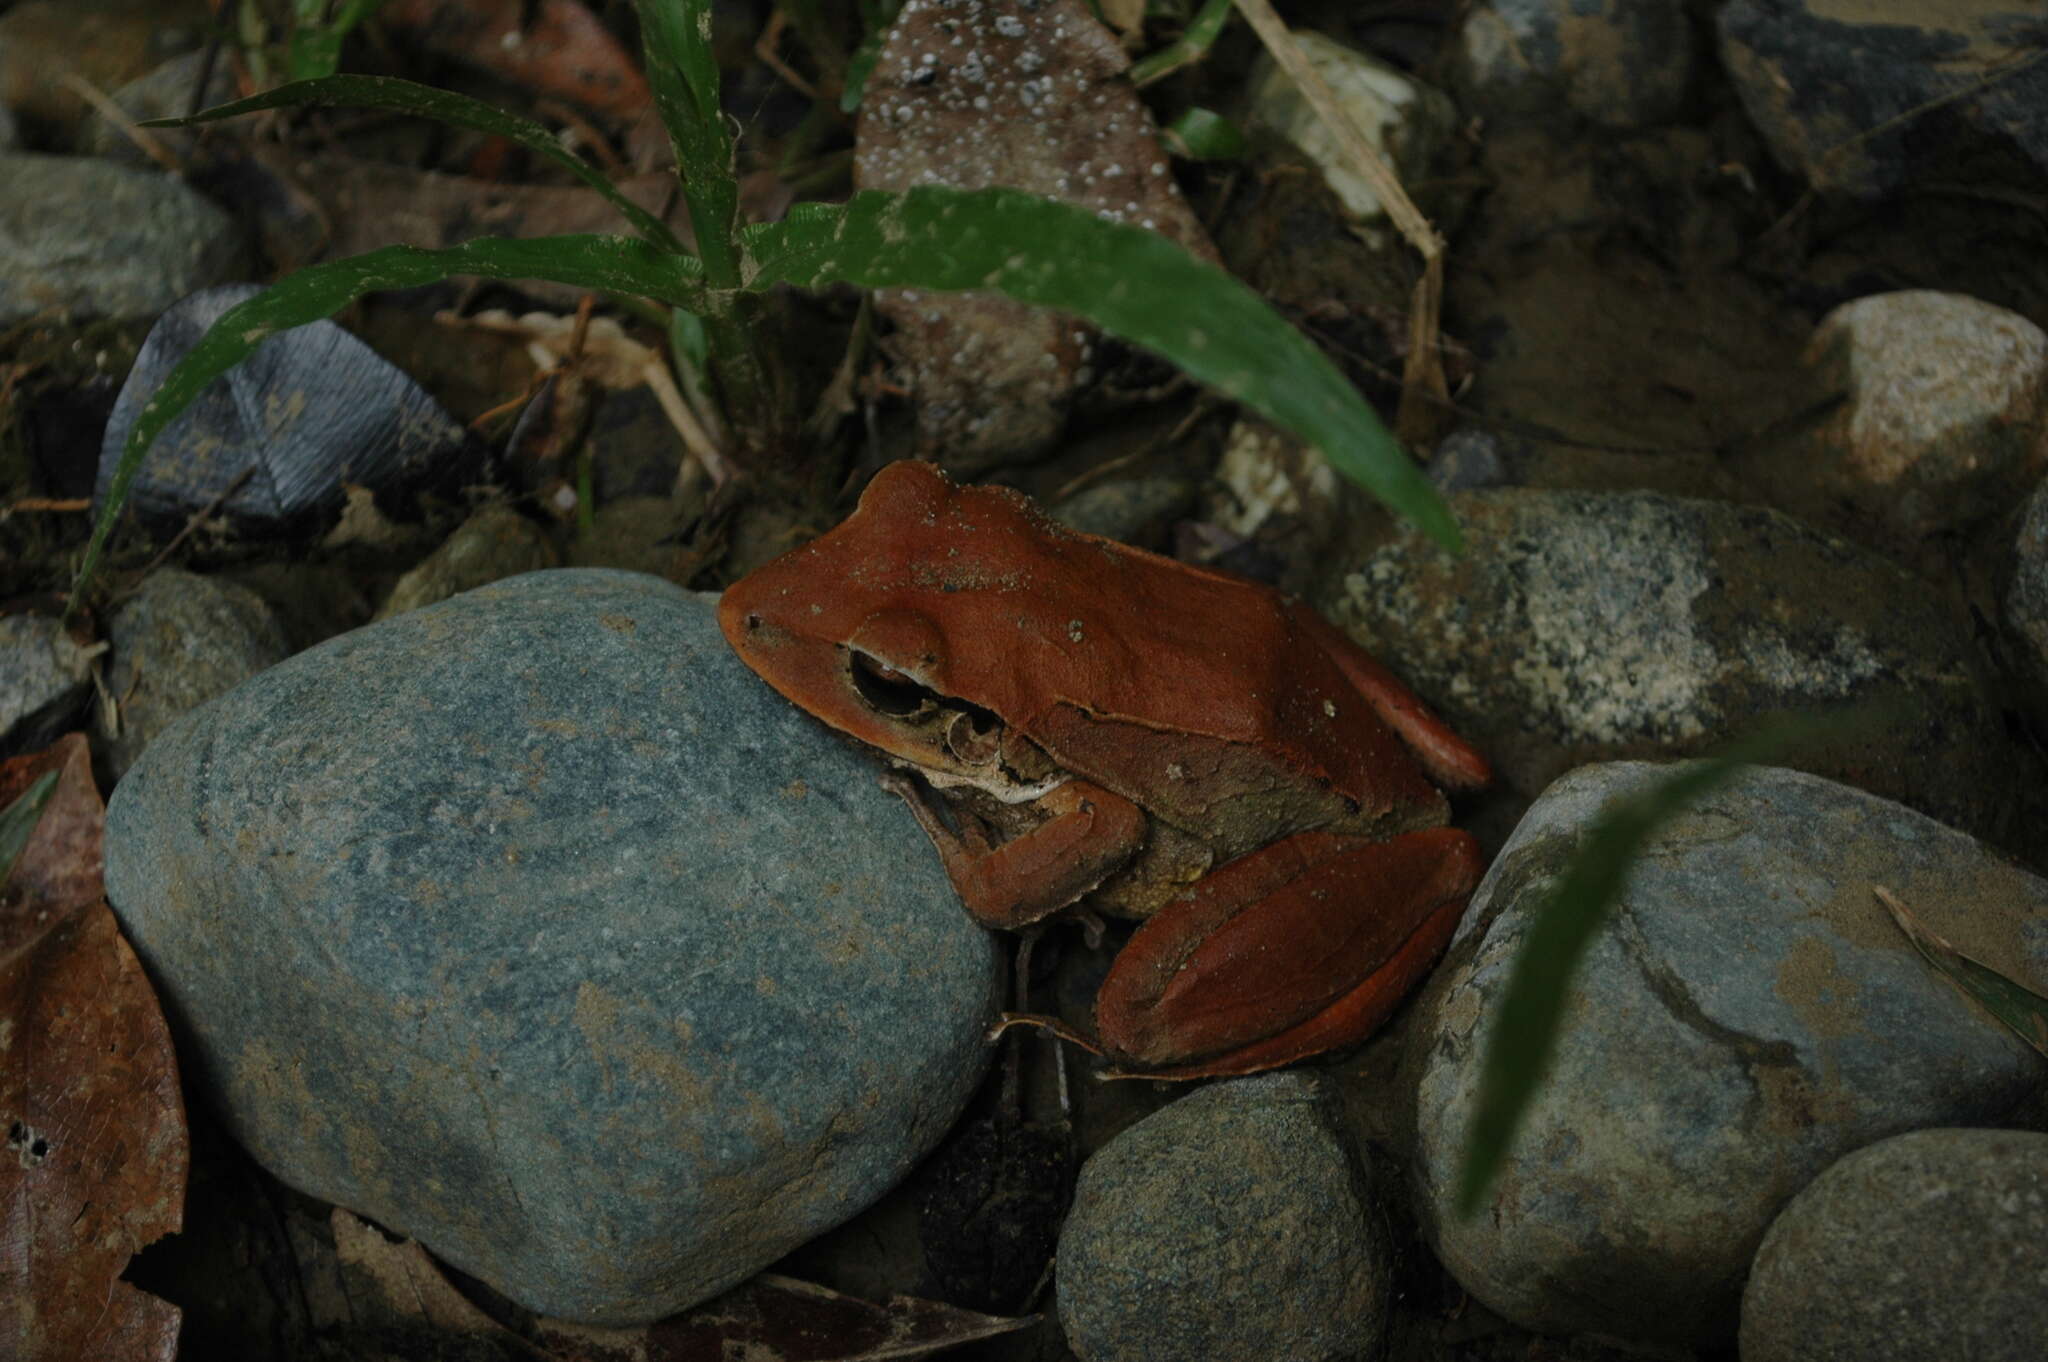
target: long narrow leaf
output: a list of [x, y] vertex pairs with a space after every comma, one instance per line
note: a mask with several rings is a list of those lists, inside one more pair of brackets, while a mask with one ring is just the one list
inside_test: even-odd
[[1331, 362], [1248, 287], [1154, 232], [1101, 219], [1086, 209], [1008, 189], [956, 190], [922, 186], [900, 195], [864, 191], [842, 206], [803, 205], [780, 223], [746, 229], [745, 288], [761, 290], [782, 282], [810, 289], [832, 283], [945, 290], [982, 289], [1082, 316], [1110, 333], [1146, 347], [1321, 449], [1331, 463], [1451, 551], [1460, 547], [1459, 531], [1443, 502], [1363, 399]]
[[1710, 758], [1685, 762], [1644, 792], [1608, 805], [1567, 867], [1561, 881], [1535, 913], [1511, 969], [1487, 1042], [1476, 1112], [1468, 1129], [1457, 1189], [1456, 1214], [1467, 1218], [1479, 1208], [1547, 1071], [1554, 1049], [1570, 984], [1583, 957], [1621, 895], [1629, 871], [1652, 836], [1665, 823], [1754, 764], [1780, 758], [1794, 748], [1827, 741], [1881, 721], [1886, 707], [1872, 706], [1834, 713], [1789, 715], [1765, 724]]
[[331, 76], [337, 71], [342, 46], [347, 34], [382, 7], [386, 0], [347, 0], [336, 13], [328, 17], [326, 0], [296, 0], [294, 7], [294, 29], [288, 46], [287, 67], [293, 81]]
[[712, 7], [710, 0], [637, 0], [644, 47], [644, 63], [656, 106], [670, 136], [707, 279], [716, 288], [731, 288], [740, 281], [734, 232], [737, 221], [738, 189], [733, 167], [733, 148], [720, 101], [720, 73], [711, 47]]
[[1874, 886], [1875, 895], [1930, 967], [1971, 998], [2036, 1051], [2048, 1058], [2048, 999], [1957, 949], [1953, 944], [1921, 923], [1883, 886]]
[[0, 889], [4, 889], [58, 783], [59, 772], [51, 770], [38, 777], [20, 796], [0, 810]]
[[72, 600], [80, 600], [150, 443], [212, 382], [278, 332], [327, 317], [370, 291], [426, 286], [460, 274], [509, 279], [543, 278], [581, 288], [648, 297], [679, 307], [702, 310], [706, 299], [696, 259], [629, 238], [612, 236], [560, 236], [527, 240], [487, 238], [440, 249], [396, 246], [306, 268], [223, 313], [145, 405], [127, 439], [72, 591]]
[[683, 251], [682, 244], [665, 224], [620, 192], [600, 171], [564, 148], [545, 126], [467, 97], [397, 78], [350, 75], [334, 75], [289, 83], [257, 95], [204, 110], [186, 117], [151, 120], [142, 126], [177, 126], [215, 121], [257, 111], [283, 107], [368, 107], [419, 116], [509, 139], [561, 166], [604, 196], [646, 239], [671, 251]]

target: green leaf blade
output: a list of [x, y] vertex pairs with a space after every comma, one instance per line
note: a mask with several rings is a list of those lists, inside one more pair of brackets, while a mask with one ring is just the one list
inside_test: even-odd
[[1154, 232], [1101, 219], [1086, 209], [1009, 189], [955, 190], [923, 186], [899, 195], [868, 190], [837, 208], [818, 208], [745, 232], [745, 288], [758, 291], [782, 282], [807, 289], [833, 283], [940, 290], [983, 290], [1084, 317], [1107, 332], [1157, 352], [1196, 378], [1254, 408], [1276, 424], [1317, 446], [1335, 466], [1453, 552], [1461, 545], [1458, 527], [1434, 489], [1335, 365], [1245, 285]]
[[350, 107], [373, 108], [422, 117], [508, 139], [552, 161], [601, 194], [649, 241], [672, 251], [682, 252], [682, 244], [665, 224], [620, 192], [598, 169], [566, 150], [545, 126], [468, 97], [397, 78], [353, 75], [333, 75], [298, 81], [184, 117], [152, 120], [142, 126], [179, 126], [216, 121], [253, 112], [286, 107]]
[[713, 10], [709, 0], [635, 0], [642, 31], [644, 65], [657, 110], [670, 136], [707, 279], [717, 288], [730, 288], [738, 284], [738, 260], [734, 235], [738, 217], [738, 191], [732, 142], [720, 102], [720, 74], [711, 42]]
[[1931, 969], [1980, 1006], [2034, 1050], [2048, 1058], [2048, 999], [1969, 955], [1921, 923], [1896, 897], [1880, 885], [1873, 892]]

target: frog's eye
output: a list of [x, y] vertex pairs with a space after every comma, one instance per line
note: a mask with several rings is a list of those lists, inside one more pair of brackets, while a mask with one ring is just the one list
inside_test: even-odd
[[879, 713], [897, 717], [913, 716], [935, 704], [937, 699], [933, 692], [906, 675], [888, 667], [861, 651], [849, 651], [849, 674], [854, 690], [869, 707]]

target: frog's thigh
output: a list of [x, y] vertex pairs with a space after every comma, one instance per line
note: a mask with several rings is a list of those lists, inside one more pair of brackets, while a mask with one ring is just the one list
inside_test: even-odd
[[1469, 833], [1436, 827], [1377, 843], [1325, 832], [1301, 833], [1222, 867], [1135, 932], [1097, 997], [1097, 1024], [1108, 1047], [1149, 1067], [1193, 1067], [1204, 1073], [1237, 1073], [1272, 1067], [1361, 1039], [1380, 1024], [1432, 964], [1447, 942], [1480, 875], [1481, 857]]

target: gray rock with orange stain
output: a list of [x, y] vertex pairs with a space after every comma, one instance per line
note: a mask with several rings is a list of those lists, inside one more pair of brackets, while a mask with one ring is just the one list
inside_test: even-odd
[[292, 658], [187, 716], [150, 746], [110, 802], [106, 855], [108, 894], [188, 1036], [183, 1060], [249, 1150], [290, 1184], [368, 1215], [533, 1309], [573, 1319], [621, 1324], [656, 1319], [711, 1295], [863, 1208], [895, 1182], [947, 1129], [981, 1074], [998, 975], [993, 939], [969, 921], [902, 803], [877, 788], [875, 766], [763, 686], [725, 647], [709, 603], [650, 576], [588, 570], [528, 574], [359, 630]]
[[1896, 804], [1804, 773], [1758, 767], [1661, 827], [1631, 872], [1618, 907], [1594, 940], [1565, 1007], [1556, 1057], [1486, 1205], [1469, 1221], [1451, 1214], [1454, 1181], [1505, 984], [1538, 906], [1608, 801], [1640, 793], [1672, 768], [1618, 763], [1584, 768], [1557, 782], [1530, 810], [1480, 887], [1451, 953], [1419, 1002], [1404, 1075], [1415, 1085], [1415, 1176], [1423, 1218], [1441, 1259], [1467, 1289], [1496, 1311], [1531, 1329], [1698, 1347], [1732, 1344], [1744, 1276], [1771, 1220], [1805, 1184], [1845, 1153], [1900, 1131], [1936, 1125], [1989, 1125], [2032, 1119], [2042, 1095], [2038, 1056], [1929, 969], [1872, 895], [1883, 885], [1938, 934], [2038, 991], [2048, 987], [2048, 882], [2015, 868], [1974, 840]]

